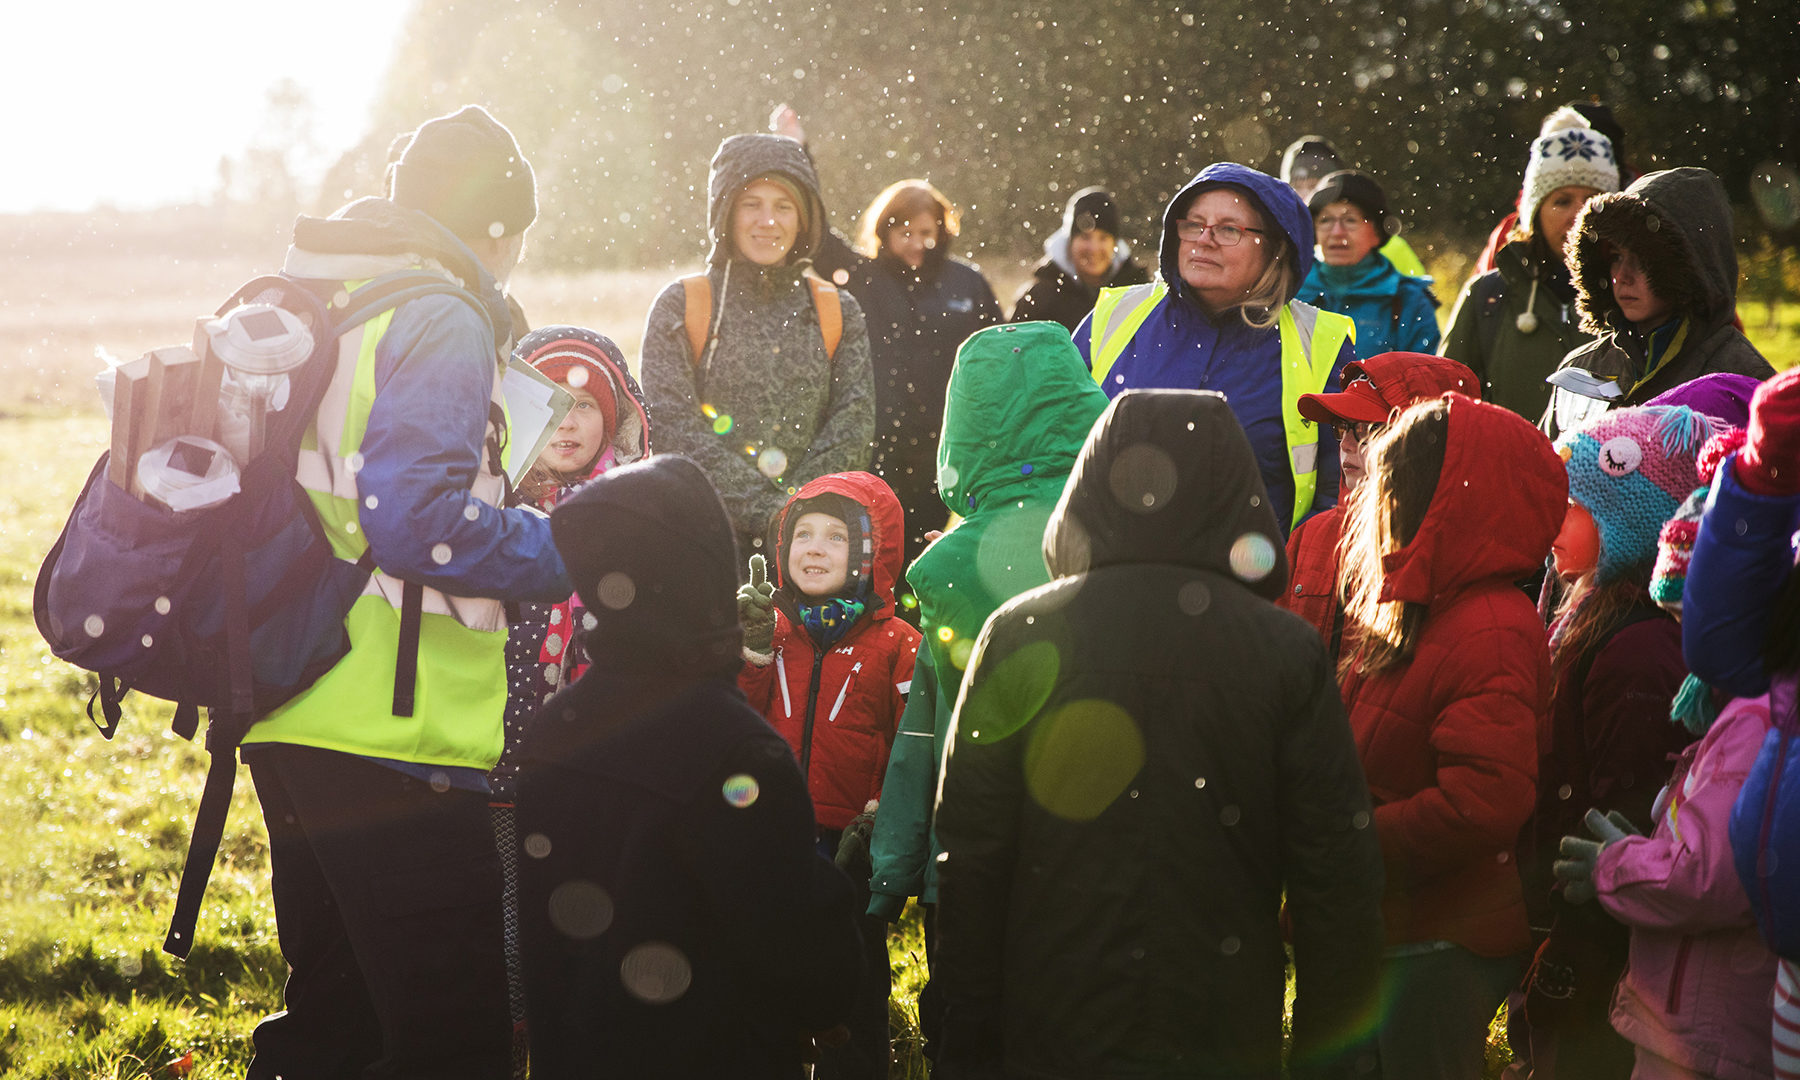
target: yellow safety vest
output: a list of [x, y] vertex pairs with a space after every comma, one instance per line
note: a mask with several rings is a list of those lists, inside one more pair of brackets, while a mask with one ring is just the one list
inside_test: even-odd
[[[311, 686], [252, 727], [243, 743], [290, 743], [426, 765], [491, 769], [501, 755], [507, 685], [504, 652], [508, 626], [501, 600], [450, 596], [434, 589], [422, 588], [413, 712], [409, 717], [393, 713], [405, 583], [375, 568], [344, 620], [351, 650]], [[376, 395], [376, 352], [395, 314], [391, 309], [340, 336], [336, 369], [300, 449], [296, 477], [306, 490], [337, 558], [356, 565], [368, 550], [360, 515], [382, 513], [357, 488], [361, 449]], [[497, 507], [504, 500], [505, 482], [484, 453], [469, 492], [477, 499]], [[501, 367], [496, 364], [490, 400], [504, 412]], [[360, 282], [346, 282], [352, 293]]]
[[[1296, 300], [1284, 305], [1279, 314], [1278, 327], [1281, 346], [1282, 412], [1286, 442], [1295, 491], [1291, 527], [1297, 526], [1311, 508], [1317, 487], [1318, 426], [1300, 415], [1297, 403], [1303, 394], [1323, 392], [1345, 340], [1354, 341], [1354, 322], [1347, 316], [1326, 312]], [[1090, 351], [1092, 374], [1104, 390], [1107, 376], [1140, 327], [1169, 292], [1166, 284], [1159, 281], [1135, 286], [1101, 289], [1090, 323]]]

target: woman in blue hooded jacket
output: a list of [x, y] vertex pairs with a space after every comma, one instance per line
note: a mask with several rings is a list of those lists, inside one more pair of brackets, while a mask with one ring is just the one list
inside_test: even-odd
[[1385, 240], [1399, 223], [1388, 212], [1385, 194], [1372, 177], [1351, 169], [1329, 174], [1307, 200], [1318, 241], [1317, 260], [1301, 285], [1298, 296], [1311, 305], [1350, 316], [1357, 326], [1356, 345], [1363, 358], [1396, 351], [1435, 353], [1441, 337], [1435, 313], [1439, 304], [1431, 290], [1432, 278], [1403, 275], [1381, 252]]
[[1131, 388], [1183, 388], [1219, 391], [1248, 435], [1279, 524], [1285, 533], [1313, 512], [1335, 505], [1338, 483], [1335, 435], [1300, 416], [1297, 402], [1302, 394], [1338, 392], [1341, 366], [1355, 358], [1351, 320], [1294, 299], [1313, 262], [1315, 237], [1311, 214], [1291, 188], [1275, 178], [1237, 163], [1207, 166], [1176, 194], [1165, 211], [1157, 283], [1103, 290], [1093, 312], [1074, 332], [1075, 343], [1109, 398]]

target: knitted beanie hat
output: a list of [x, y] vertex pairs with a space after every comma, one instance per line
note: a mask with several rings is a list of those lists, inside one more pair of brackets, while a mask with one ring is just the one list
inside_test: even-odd
[[535, 219], [537, 212], [534, 175], [509, 130], [481, 107], [471, 104], [453, 114], [429, 120], [414, 133], [391, 168], [392, 202], [425, 212], [463, 240], [498, 238], [522, 233]]
[[1565, 107], [1548, 117], [1539, 137], [1532, 143], [1518, 207], [1521, 224], [1531, 224], [1541, 202], [1555, 190], [1568, 186], [1588, 187], [1603, 192], [1615, 192], [1620, 188], [1619, 168], [1609, 139], [1587, 125], [1586, 120], [1575, 110]]
[[1604, 585], [1653, 562], [1659, 531], [1695, 486], [1697, 455], [1714, 430], [1712, 420], [1687, 408], [1646, 406], [1605, 412], [1558, 439], [1556, 447], [1565, 460], [1570, 484], [1569, 498], [1591, 514], [1601, 537], [1597, 581]]
[[1117, 237], [1121, 228], [1120, 214], [1112, 194], [1099, 186], [1091, 186], [1082, 189], [1073, 194], [1066, 204], [1063, 220], [1063, 227], [1072, 237], [1095, 229]]
[[1741, 448], [1745, 440], [1745, 430], [1728, 426], [1708, 440], [1697, 458], [1696, 481], [1699, 486], [1687, 496], [1671, 519], [1662, 526], [1657, 543], [1657, 554], [1649, 589], [1651, 597], [1659, 606], [1679, 617], [1681, 612], [1683, 589], [1697, 531], [1717, 468], [1726, 457]]

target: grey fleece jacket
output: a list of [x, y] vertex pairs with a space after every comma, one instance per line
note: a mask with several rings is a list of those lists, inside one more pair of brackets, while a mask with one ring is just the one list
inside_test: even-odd
[[[691, 358], [685, 325], [686, 300], [679, 280], [666, 287], [653, 304], [646, 323], [641, 368], [643, 386], [657, 421], [658, 451], [683, 455], [697, 462], [718, 491], [733, 522], [741, 557], [765, 548], [768, 525], [794, 490], [820, 475], [868, 468], [874, 431], [873, 383], [867, 331], [861, 309], [850, 293], [839, 291], [843, 330], [834, 358], [827, 357], [809, 287], [801, 276], [816, 245], [824, 213], [815, 172], [797, 142], [774, 135], [738, 135], [724, 140], [713, 160], [709, 186], [710, 277], [716, 338], [702, 372]], [[785, 265], [765, 268], [740, 257], [730, 239], [730, 204], [748, 181], [771, 174], [781, 175], [801, 191], [807, 202], [794, 250]]]

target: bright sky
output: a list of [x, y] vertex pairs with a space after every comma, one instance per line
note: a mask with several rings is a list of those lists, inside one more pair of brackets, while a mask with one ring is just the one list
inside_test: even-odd
[[85, 210], [103, 202], [134, 209], [203, 197], [217, 186], [219, 158], [241, 153], [266, 117], [267, 90], [285, 77], [298, 83], [313, 101], [313, 134], [326, 164], [365, 135], [370, 108], [413, 0], [310, 0], [297, 4], [188, 0], [157, 4], [136, 0], [43, 0], [9, 5], [5, 18], [8, 47], [0, 68], [0, 99], [9, 106], [0, 127], [7, 148], [0, 156], [0, 214], [44, 209]]

